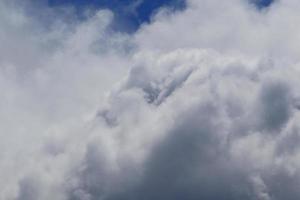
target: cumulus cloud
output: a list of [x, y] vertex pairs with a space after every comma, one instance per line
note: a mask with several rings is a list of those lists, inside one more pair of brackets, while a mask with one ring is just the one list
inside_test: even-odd
[[55, 16], [49, 22], [38, 13], [28, 14], [32, 5], [6, 0], [0, 2], [0, 86], [2, 93], [0, 104], [1, 131], [0, 136], [0, 199], [23, 200], [45, 199], [70, 200], [108, 200], [229, 199], [257, 199], [262, 200], [299, 199], [300, 170], [299, 129], [300, 76], [298, 55], [300, 50], [297, 44], [299, 32], [297, 27], [299, 2], [295, 0], [275, 1], [267, 8], [259, 9], [248, 1], [240, 0], [223, 1], [211, 0], [188, 0], [186, 10], [174, 13], [162, 7], [152, 18], [151, 23], [143, 26], [133, 34], [120, 33], [110, 29], [114, 16], [110, 10], [100, 10], [83, 21], [77, 19], [69, 8], [45, 10], [44, 15]]

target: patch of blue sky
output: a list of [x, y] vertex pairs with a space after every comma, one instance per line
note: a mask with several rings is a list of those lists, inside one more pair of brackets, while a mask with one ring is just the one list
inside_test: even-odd
[[[77, 14], [79, 18], [84, 16], [83, 11], [87, 8], [94, 10], [101, 9], [108, 9], [113, 12], [115, 17], [112, 26], [115, 30], [129, 32], [134, 32], [139, 28], [141, 24], [150, 22], [151, 17], [158, 9], [162, 7], [166, 7], [174, 11], [178, 11], [186, 9], [186, 0], [42, 0], [47, 6], [51, 7], [70, 6], [74, 7]], [[276, 0], [248, 0], [255, 5], [258, 9], [263, 9], [268, 7]], [[37, 2], [42, 2], [39, 0], [31, 0]]]
[[68, 6], [73, 6], [76, 10], [79, 15], [83, 10], [87, 8], [102, 9], [110, 9], [115, 14], [115, 18], [113, 26], [117, 29], [121, 31], [132, 32], [138, 29], [141, 24], [149, 22], [153, 13], [162, 7], [167, 7], [175, 11], [182, 10], [187, 6], [185, 0], [47, 0], [47, 4], [51, 7]]
[[255, 6], [256, 4], [257, 8], [262, 9], [270, 6], [274, 1], [275, 0], [254, 0], [255, 2]]

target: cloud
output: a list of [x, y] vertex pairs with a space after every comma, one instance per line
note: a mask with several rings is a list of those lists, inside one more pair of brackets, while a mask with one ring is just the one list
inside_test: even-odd
[[[70, 15], [60, 15], [48, 24], [34, 15], [28, 15], [28, 6], [17, 5], [17, 1], [0, 3], [0, 39], [3, 43], [0, 48], [0, 85], [2, 93], [0, 104], [1, 131], [0, 136], [0, 199], [14, 199], [18, 200], [35, 199], [81, 200], [196, 199], [258, 199], [262, 200], [299, 199], [299, 124], [299, 69], [297, 39], [298, 28], [292, 24], [298, 20], [297, 9], [300, 5], [296, 0], [276, 1], [267, 9], [260, 10], [247, 1], [235, 0], [223, 2], [212, 0], [189, 0], [185, 11], [174, 13], [161, 9], [148, 25], [144, 25], [134, 34], [119, 33], [110, 28], [114, 14], [108, 10], [100, 10], [84, 21], [76, 20], [71, 11], [66, 8]], [[50, 9], [47, 15], [54, 16], [62, 10]]]
[[[112, 94], [111, 103], [107, 112], [111, 112], [117, 122], [113, 127], [114, 138], [121, 139], [121, 145], [117, 145], [119, 149], [114, 161], [107, 161], [103, 158], [102, 145], [96, 146], [98, 156], [94, 159], [87, 161], [91, 154], [89, 149], [85, 155], [82, 165], [93, 166], [93, 171], [88, 167], [84, 169], [84, 174], [77, 172], [79, 183], [74, 191], [82, 191], [92, 199], [102, 198], [107, 199], [196, 199], [200, 198], [211, 199], [219, 198], [230, 199], [266, 199], [281, 198], [291, 192], [283, 187], [284, 193], [277, 193], [278, 188], [275, 183], [281, 184], [285, 181], [298, 181], [294, 177], [297, 170], [294, 162], [287, 165], [297, 153], [290, 147], [293, 153], [284, 153], [282, 146], [290, 137], [294, 137], [297, 125], [297, 109], [293, 104], [293, 97], [297, 92], [293, 88], [294, 83], [290, 80], [295, 80], [298, 75], [296, 67], [283, 68], [279, 66], [273, 66], [266, 70], [261, 67], [259, 63], [246, 62], [242, 59], [223, 56], [215, 52], [193, 49], [182, 49], [165, 54], [141, 53], [136, 59], [137, 67], [133, 67], [126, 81]], [[192, 65], [192, 71], [188, 70], [190, 75], [172, 87], [174, 91], [159, 104], [149, 101], [149, 90], [144, 89], [148, 87], [157, 88], [158, 97], [164, 91], [164, 82], [173, 83], [179, 78], [172, 75], [180, 72], [184, 78], [187, 64]], [[115, 167], [115, 162], [120, 163], [117, 171], [111, 176], [107, 176]], [[71, 198], [81, 198], [72, 190]], [[103, 168], [106, 164], [113, 169], [106, 169], [103, 176]], [[100, 115], [98, 120], [103, 120], [105, 125], [106, 118]], [[95, 160], [107, 163], [94, 165]], [[287, 72], [290, 78], [283, 82], [283, 78], [287, 77]], [[282, 176], [278, 181], [274, 174]], [[291, 196], [299, 196], [295, 190]], [[95, 180], [102, 182], [95, 184]], [[100, 126], [97, 131], [101, 132]]]
[[163, 12], [155, 18], [152, 24], [141, 29], [136, 36], [136, 39], [142, 48], [167, 50], [167, 51], [178, 48], [205, 48], [217, 50], [227, 54], [245, 54], [248, 56], [260, 57], [261, 56], [278, 58], [292, 60], [297, 60], [299, 48], [292, 42], [298, 39], [298, 30], [294, 25], [299, 17], [295, 9], [299, 6], [297, 1], [275, 1], [269, 9], [259, 11], [251, 4], [247, 1], [239, 0], [233, 0], [229, 2], [209, 1], [202, 0], [198, 1], [189, 0], [188, 3], [189, 7], [182, 13], [177, 15], [167, 15]]

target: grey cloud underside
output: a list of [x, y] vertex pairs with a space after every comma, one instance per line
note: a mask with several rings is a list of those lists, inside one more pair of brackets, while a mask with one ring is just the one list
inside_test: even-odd
[[[299, 115], [295, 100], [299, 91], [297, 87], [299, 73], [295, 67], [268, 66], [267, 70], [258, 63], [248, 63], [235, 58], [225, 57], [211, 51], [192, 49], [185, 49], [163, 54], [142, 53], [126, 79], [111, 93], [104, 111], [99, 111], [92, 123], [91, 129], [84, 129], [82, 133], [92, 135], [91, 139], [84, 139], [84, 150], [79, 162], [64, 175], [61, 192], [66, 200], [134, 200], [143, 199], [148, 200], [185, 199], [189, 200], [204, 199], [222, 199], [226, 200], [251, 199], [298, 199], [300, 195], [298, 188], [300, 182], [298, 168], [298, 164], [293, 161], [298, 157], [299, 131], [298, 123]], [[19, 200], [39, 199], [43, 186], [40, 179], [29, 176], [19, 181]], [[156, 88], [156, 93], [150, 102], [149, 98], [153, 89], [146, 88]], [[61, 151], [54, 158], [73, 153]], [[142, 157], [135, 156], [140, 150]], [[288, 75], [290, 79], [284, 79]]]
[[[149, 107], [157, 115], [166, 115], [174, 120], [161, 134], [149, 148], [143, 163], [138, 167], [133, 167], [130, 160], [125, 161], [127, 167], [119, 169], [117, 176], [110, 175], [105, 165], [100, 145], [89, 147], [82, 165], [86, 166], [82, 173], [77, 173], [79, 184], [71, 193], [69, 199], [83, 199], [83, 194], [90, 200], [103, 199], [115, 200], [154, 199], [222, 199], [226, 200], [245, 199], [297, 199], [300, 194], [296, 188], [300, 182], [296, 171], [292, 173], [286, 168], [288, 164], [297, 153], [296, 145], [299, 141], [298, 125], [294, 122], [298, 115], [298, 110], [293, 104], [293, 95], [297, 93], [297, 89], [292, 82], [282, 80], [281, 73], [288, 72], [292, 76], [299, 75], [293, 67], [289, 68], [273, 67], [267, 70], [261, 70], [259, 66], [249, 66], [245, 63], [233, 61], [227, 61], [218, 55], [212, 55], [218, 57], [206, 56], [207, 52], [194, 49], [174, 52], [156, 57], [157, 62], [148, 61], [146, 56], [142, 58], [153, 65], [143, 65], [132, 69], [128, 78], [117, 92], [113, 93], [114, 98], [128, 98], [122, 95], [131, 91], [141, 97], [137, 99], [137, 108], [142, 100], [144, 106]], [[156, 83], [154, 87], [159, 88], [159, 83], [167, 79], [169, 84], [157, 92], [156, 99], [165, 90], [170, 91], [159, 104], [154, 104], [155, 100], [149, 101], [149, 90], [145, 89]], [[154, 69], [164, 67], [159, 64], [165, 57], [172, 58], [171, 63], [177, 63], [168, 71], [182, 72], [177, 77], [169, 73], [154, 77]], [[138, 132], [137, 138], [147, 134], [156, 134], [149, 130], [140, 129], [139, 123], [157, 127], [157, 121], [140, 119], [135, 126]], [[184, 70], [189, 63], [194, 63], [192, 70]], [[127, 119], [118, 118], [118, 126], [122, 126], [122, 121]], [[114, 107], [116, 102], [112, 102], [111, 106], [115, 113]], [[194, 56], [180, 60], [188, 55]], [[293, 183], [290, 188], [289, 183]]]

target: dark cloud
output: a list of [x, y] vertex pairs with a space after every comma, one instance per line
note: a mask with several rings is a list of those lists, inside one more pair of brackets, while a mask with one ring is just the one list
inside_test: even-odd
[[37, 200], [40, 198], [40, 194], [41, 192], [39, 186], [39, 182], [38, 182], [36, 177], [26, 177], [21, 180], [20, 179], [19, 186], [19, 191], [18, 195], [17, 200]]
[[243, 177], [239, 175], [239, 172], [230, 167], [230, 161], [226, 159], [228, 155], [226, 149], [222, 148], [217, 132], [220, 131], [214, 124], [217, 120], [218, 114], [216, 108], [209, 104], [193, 108], [176, 119], [177, 124], [159, 144], [155, 146], [150, 157], [145, 164], [145, 173], [140, 183], [132, 192], [131, 196], [136, 197], [133, 199], [186, 199], [190, 200], [199, 199], [239, 199], [247, 196], [245, 189], [242, 181]]
[[272, 81], [263, 85], [259, 96], [261, 104], [259, 108], [259, 112], [261, 113], [261, 117], [260, 122], [263, 129], [265, 128], [271, 131], [276, 132], [280, 132], [280, 128], [284, 126], [291, 116], [291, 101], [289, 93], [289, 87], [284, 83], [280, 81]]
[[[104, 159], [99, 154], [95, 154], [94, 148], [89, 148], [86, 155], [86, 160], [82, 163], [87, 165], [82, 174], [79, 175], [80, 184], [84, 185], [83, 191], [88, 194], [91, 200], [102, 198], [112, 200], [156, 199], [160, 200], [167, 199], [185, 199], [192, 200], [201, 198], [206, 199], [226, 199], [230, 200], [239, 199], [252, 199], [251, 188], [246, 176], [242, 174], [242, 170], [235, 167], [230, 160], [226, 146], [220, 140], [218, 132], [222, 132], [222, 127], [217, 126], [219, 114], [217, 109], [210, 103], [194, 106], [183, 113], [176, 119], [177, 125], [160, 141], [154, 146], [152, 151], [144, 164], [142, 171], [142, 175], [135, 181], [129, 176], [134, 174], [124, 172], [127, 181], [120, 185], [122, 189], [115, 188], [111, 191], [102, 191], [105, 186], [105, 181], [111, 181], [112, 177], [108, 177], [102, 173], [103, 163]], [[69, 199], [82, 199], [73, 197]]]

